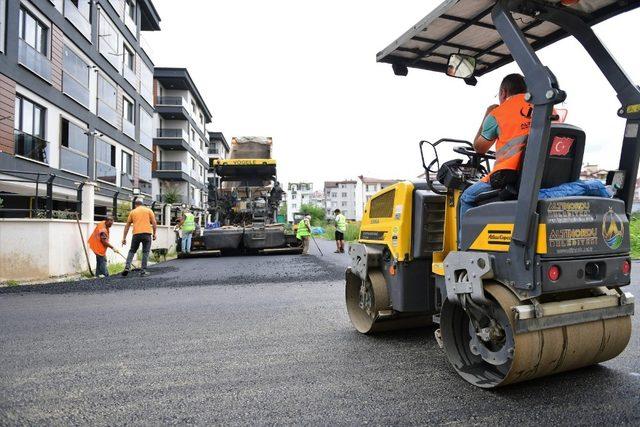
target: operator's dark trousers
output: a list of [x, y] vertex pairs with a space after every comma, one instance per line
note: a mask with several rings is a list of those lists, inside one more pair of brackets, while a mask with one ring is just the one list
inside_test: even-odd
[[148, 233], [133, 234], [131, 245], [127, 258], [125, 267], [127, 270], [130, 269], [133, 259], [140, 245], [142, 245], [142, 269], [146, 271], [151, 246], [152, 240], [152, 235]]

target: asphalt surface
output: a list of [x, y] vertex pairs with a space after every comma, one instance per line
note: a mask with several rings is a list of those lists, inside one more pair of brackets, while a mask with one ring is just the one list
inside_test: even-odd
[[[321, 242], [326, 256], [277, 255], [260, 257], [202, 258], [172, 261], [150, 268], [152, 275], [146, 278], [133, 277], [0, 289], [0, 425], [84, 424], [259, 424], [469, 424], [524, 425], [640, 424], [640, 316], [635, 316], [633, 339], [622, 356], [600, 365], [492, 391], [479, 390], [461, 380], [451, 369], [433, 337], [433, 329], [389, 333], [375, 337], [361, 336], [351, 328], [344, 306], [343, 272], [348, 256], [333, 254], [330, 242]], [[640, 265], [636, 264], [630, 291], [640, 296]]]

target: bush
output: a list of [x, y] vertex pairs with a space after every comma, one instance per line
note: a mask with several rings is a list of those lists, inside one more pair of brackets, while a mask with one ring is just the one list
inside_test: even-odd
[[[345, 241], [351, 242], [355, 241], [359, 238], [360, 228], [361, 222], [347, 222], [347, 229], [345, 235]], [[326, 226], [325, 231], [323, 237], [329, 240], [335, 240], [335, 229], [336, 231], [335, 225], [331, 224]]]
[[301, 208], [300, 213], [307, 215], [311, 215], [311, 226], [324, 226], [326, 222], [326, 217], [324, 208], [317, 206], [305, 204]]
[[125, 223], [127, 222], [128, 216], [131, 210], [131, 203], [118, 203], [117, 211], [117, 215], [115, 219], [116, 222]]
[[640, 258], [640, 214], [633, 214], [630, 220], [630, 232], [631, 254], [632, 258], [636, 259]]

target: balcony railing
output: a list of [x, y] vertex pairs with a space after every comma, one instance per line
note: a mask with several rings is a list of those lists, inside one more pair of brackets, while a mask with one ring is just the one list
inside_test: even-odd
[[52, 78], [52, 63], [47, 57], [32, 47], [22, 39], [19, 39], [18, 48], [18, 57], [19, 63], [35, 73], [45, 80], [50, 82]]
[[144, 180], [139, 180], [139, 186], [138, 186], [141, 192], [141, 193], [151, 195], [152, 193], [152, 185], [150, 182], [142, 181]]
[[188, 173], [188, 169], [186, 164], [182, 162], [178, 161], [167, 161], [163, 162], [158, 162], [156, 170], [161, 171], [178, 171]]
[[96, 164], [96, 179], [111, 183], [116, 185], [117, 171], [116, 167], [97, 161]]
[[123, 133], [133, 139], [135, 139], [135, 125], [127, 120], [128, 119], [124, 118], [123, 117], [122, 126]]
[[187, 104], [186, 100], [183, 97], [179, 96], [161, 96], [157, 98], [157, 105], [183, 106], [186, 106]]
[[97, 115], [112, 125], [112, 126], [117, 127], [117, 119], [118, 115], [116, 110], [111, 107], [101, 100], [98, 100], [98, 113]]
[[89, 88], [84, 86], [76, 80], [67, 72], [63, 71], [63, 92], [75, 100], [79, 103], [89, 109], [90, 103], [90, 93]]
[[137, 90], [139, 90], [139, 86], [138, 88], [139, 83], [138, 78], [135, 72], [123, 64], [123, 75], [128, 82]]
[[14, 130], [15, 154], [37, 161], [45, 163], [48, 163], [49, 155], [49, 142], [40, 138], [23, 132], [19, 130]]
[[133, 178], [130, 174], [126, 173], [121, 173], [121, 177], [120, 186], [126, 188], [132, 189], [134, 185], [133, 184]]
[[91, 25], [89, 21], [78, 9], [70, 0], [64, 0], [64, 15], [83, 35], [83, 36], [89, 40], [91, 40]]
[[217, 148], [208, 148], [208, 154], [213, 155], [215, 155], [220, 154], [220, 150]]
[[87, 176], [88, 174], [88, 158], [69, 149], [67, 147], [61, 146], [60, 157], [60, 168], [63, 169]]
[[183, 138], [183, 129], [157, 129], [157, 137], [160, 138]]

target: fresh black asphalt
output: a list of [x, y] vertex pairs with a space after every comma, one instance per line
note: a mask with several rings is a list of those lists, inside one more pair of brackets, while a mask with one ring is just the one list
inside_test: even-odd
[[[0, 425], [120, 424], [340, 424], [440, 424], [523, 425], [640, 424], [640, 321], [635, 316], [632, 340], [623, 355], [605, 364], [492, 391], [483, 391], [466, 384], [453, 372], [433, 338], [433, 329], [389, 333], [375, 337], [361, 336], [352, 329], [344, 308], [343, 274], [347, 255], [334, 255], [329, 242], [321, 242], [325, 256], [276, 255], [257, 257], [201, 258], [171, 261], [151, 268], [149, 278], [131, 277], [1, 289], [0, 296]], [[628, 290], [640, 296], [640, 273]]]

